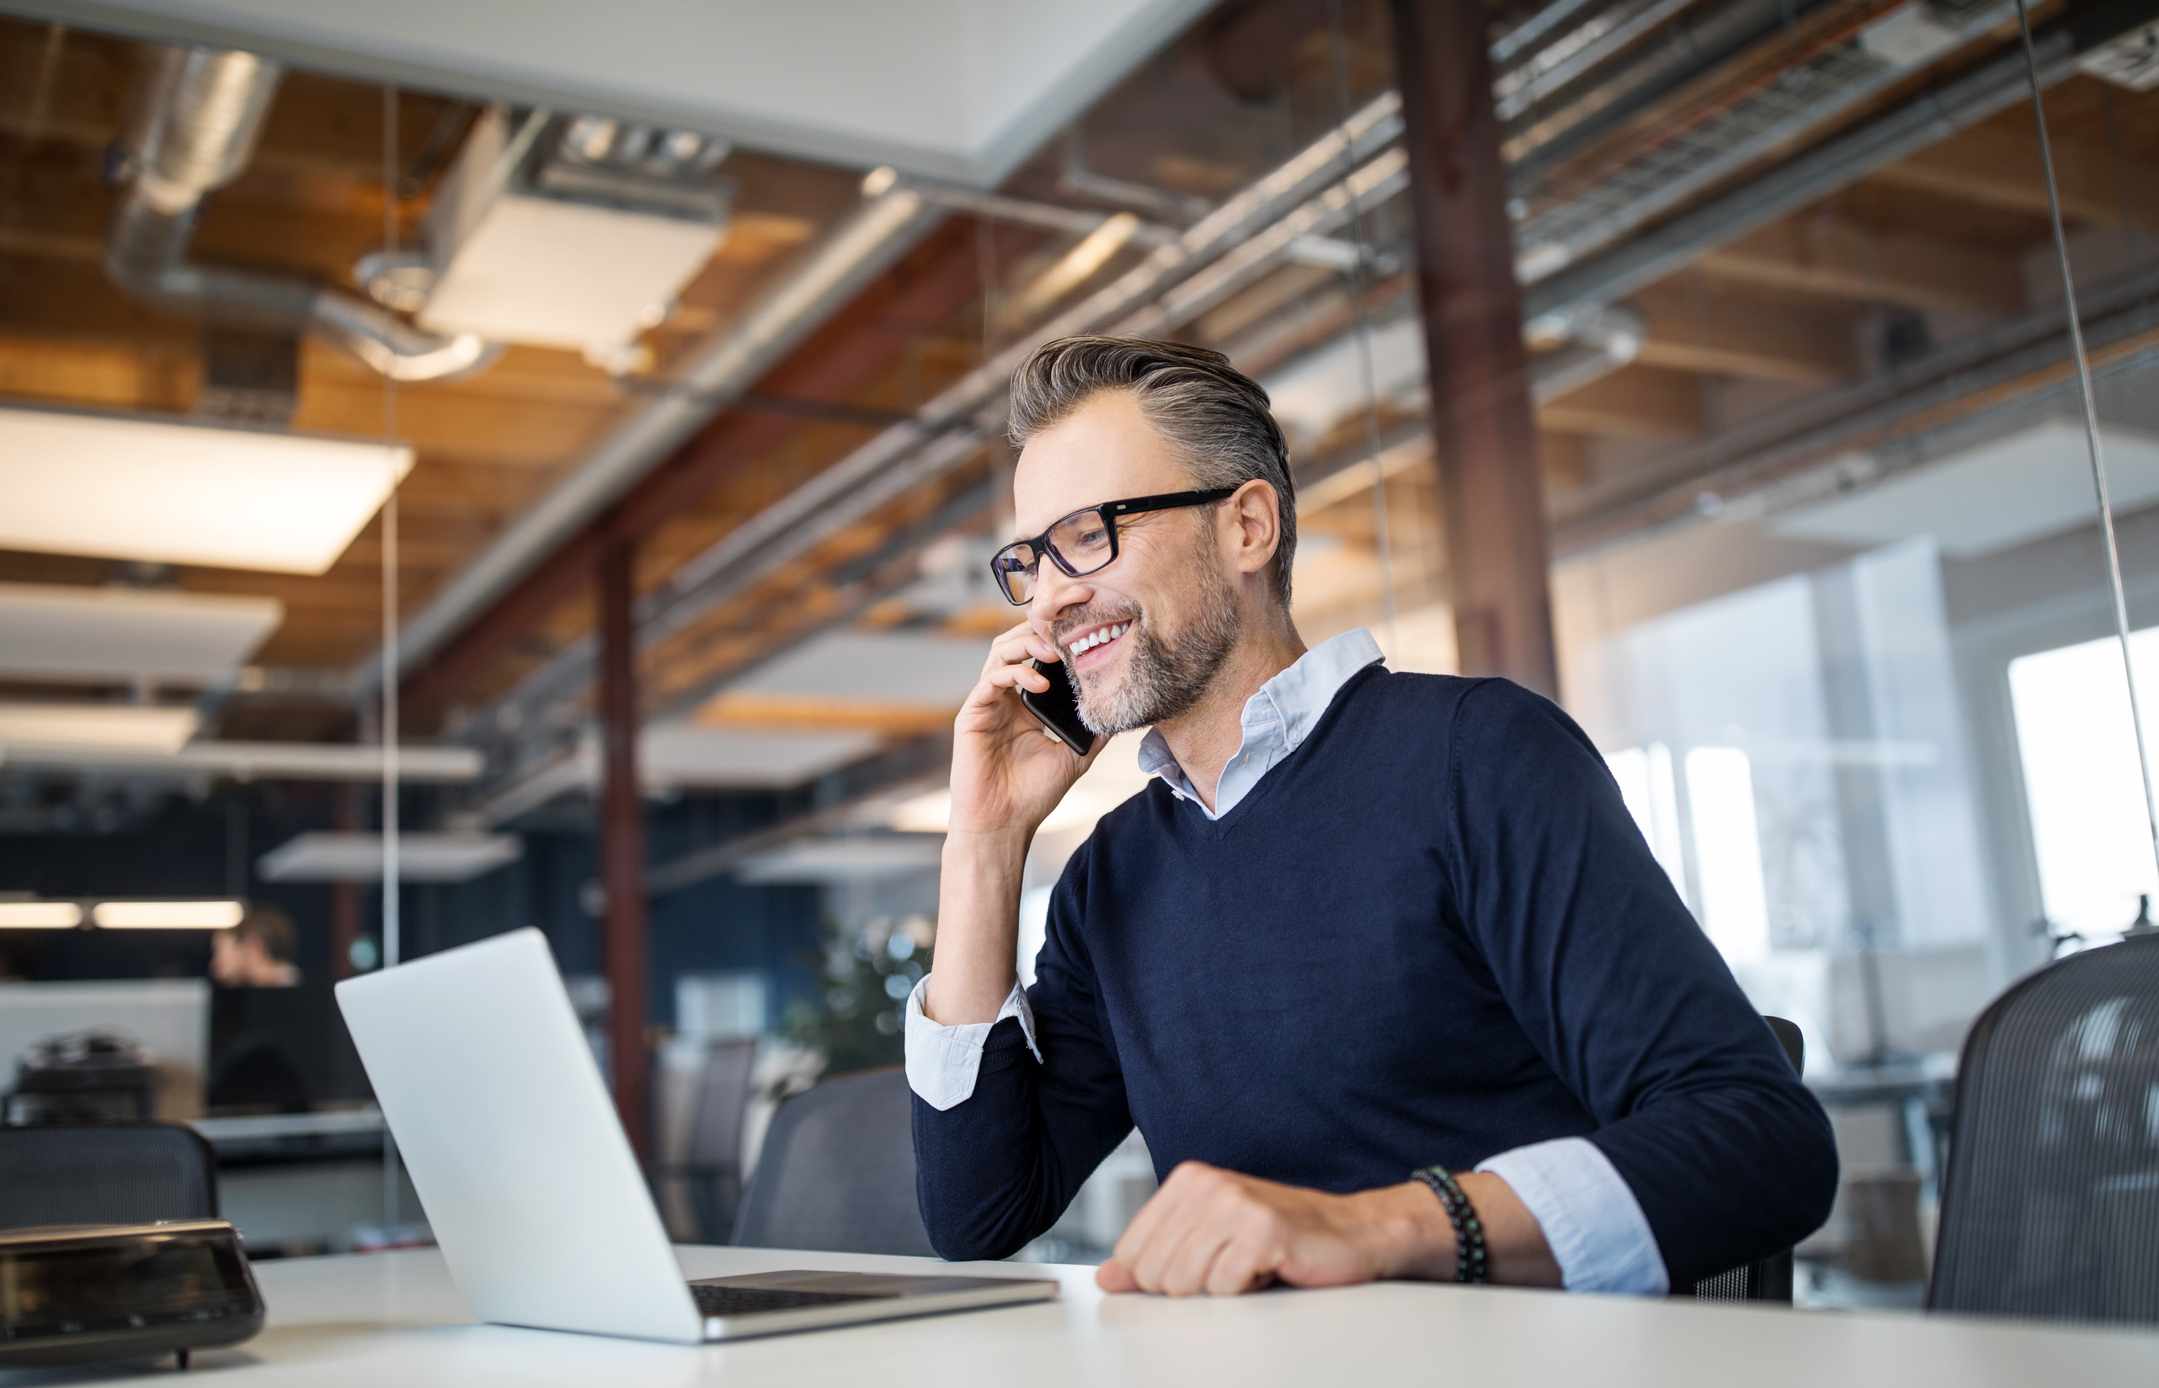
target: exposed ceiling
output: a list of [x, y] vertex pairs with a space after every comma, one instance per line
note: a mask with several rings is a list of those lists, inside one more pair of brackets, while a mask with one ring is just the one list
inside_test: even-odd
[[[408, 446], [414, 461], [397, 489], [398, 606], [413, 619], [629, 419], [682, 391], [680, 376], [866, 205], [864, 174], [886, 160], [961, 176], [1009, 167], [1012, 205], [937, 202], [888, 272], [842, 300], [744, 396], [705, 403], [711, 418], [608, 513], [636, 546], [635, 585], [651, 615], [641, 660], [655, 735], [646, 756], [688, 783], [794, 784], [937, 731], [1008, 610], [965, 581], [998, 521], [1005, 450], [989, 438], [870, 511], [764, 563], [776, 540], [729, 559], [728, 542], [981, 364], [1142, 262], [1151, 250], [1385, 89], [1391, 61], [1383, 6], [1277, 0], [1221, 6], [1175, 37], [1197, 6], [1128, 0], [1040, 29], [1030, 7], [954, 4], [943, 28], [913, 16], [787, 47], [754, 24], [815, 23], [815, 9], [654, 6], [677, 23], [733, 25], [650, 86], [708, 104], [649, 112], [737, 137], [721, 164], [730, 200], [717, 249], [623, 359], [597, 366], [576, 351], [515, 344], [479, 373], [396, 385], [319, 336], [299, 342], [284, 428]], [[1641, 324], [1628, 364], [1541, 400], [1540, 460], [1555, 524], [1585, 524], [1750, 452], [1746, 441], [1797, 410], [1831, 417], [1883, 374], [2046, 310], [2048, 224], [2029, 109], [2014, 104], [1699, 252], [1626, 300]], [[416, 7], [412, 25], [385, 23], [382, 11], [196, 2], [69, 9], [123, 23], [254, 24], [268, 46], [297, 52], [364, 23], [370, 72], [511, 34], [447, 90], [400, 89], [389, 148], [380, 86], [296, 68], [280, 84], [251, 160], [203, 203], [192, 253], [357, 292], [356, 264], [391, 241], [413, 248], [481, 111], [474, 96], [584, 95], [590, 110], [623, 116], [619, 64], [643, 7], [589, 11], [590, 32], [490, 24], [494, 6]], [[1407, 610], [1444, 595], [1434, 494], [1419, 432], [1422, 361], [1399, 201], [1362, 208], [1376, 274], [1360, 286], [1321, 244], [1286, 250], [1175, 325], [1182, 336], [1222, 347], [1276, 388], [1306, 485], [1300, 617], [1314, 628], [1375, 615], [1383, 587]], [[144, 85], [149, 44], [70, 26], [0, 19], [0, 405], [202, 417], [224, 383], [202, 324], [129, 297], [105, 273], [106, 234], [120, 200], [107, 160]], [[1524, 225], [1649, 196], [1630, 184], [1682, 133], [1710, 148], [1719, 123], [1811, 62], [1842, 74], [1893, 2], [1664, 6], [1679, 15], [1581, 79], [1555, 83], [1509, 144], [1525, 169]], [[67, 675], [83, 698], [123, 699], [147, 676], [203, 700], [209, 735], [253, 740], [353, 736], [348, 678], [381, 647], [386, 527], [374, 516], [320, 576], [252, 572], [145, 553], [137, 559], [0, 548], [0, 584], [249, 598], [283, 614], [246, 660], [252, 685], [143, 651], [139, 667]], [[601, 530], [572, 534], [419, 666], [405, 686], [407, 727], [496, 749], [545, 736], [573, 755], [590, 700], [591, 595]], [[2080, 72], [2052, 87], [2047, 109], [2070, 228], [2094, 264], [2145, 265], [2159, 222], [2159, 95]], [[1750, 187], [1834, 135], [2014, 49], [1999, 21], [1902, 70], [1870, 73], [1863, 94], [1628, 227], [1619, 245]], [[1594, 78], [1645, 70], [1635, 58], [1707, 53], [1748, 12], [1768, 16], [1761, 35], [1621, 111]], [[2060, 361], [2033, 367], [1894, 427], [1909, 430], [2062, 377]], [[54, 670], [0, 661], [0, 699], [50, 697]], [[679, 605], [687, 575], [740, 568], [741, 580]], [[955, 69], [900, 61], [901, 43], [941, 42]], [[1865, 450], [1875, 439], [1858, 430], [1792, 466]], [[984, 62], [1010, 24], [1043, 41]], [[1359, 324], [1370, 325], [1378, 408], [1369, 408]], [[751, 59], [743, 82], [710, 82], [711, 64]], [[567, 72], [573, 39], [612, 59]], [[815, 81], [852, 75], [844, 100], [820, 101]], [[1119, 211], [1133, 213], [1117, 238], [1092, 235]], [[2094, 5], [2040, 6], [2040, 22]]]

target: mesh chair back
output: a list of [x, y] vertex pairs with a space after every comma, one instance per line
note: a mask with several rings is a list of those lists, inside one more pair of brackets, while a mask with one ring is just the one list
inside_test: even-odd
[[0, 1229], [62, 1223], [137, 1223], [163, 1219], [210, 1218], [218, 1214], [211, 1148], [199, 1134], [182, 1125], [150, 1123], [0, 1127]]
[[714, 1242], [726, 1238], [735, 1222], [743, 1185], [742, 1152], [746, 1116], [758, 1043], [754, 1037], [721, 1040], [711, 1044], [706, 1051], [685, 1163], [701, 1238]]
[[893, 1067], [848, 1075], [826, 1081], [782, 1104], [774, 1117], [743, 1202], [733, 1241], [738, 1245], [828, 1251], [935, 1256], [921, 1221], [917, 1199], [909, 1091], [903, 1070]]
[[[1772, 1257], [1753, 1262], [1697, 1283], [1693, 1294], [1698, 1300], [1732, 1302], [1774, 1302], [1788, 1304], [1792, 1301], [1793, 1279], [1793, 1258], [1789, 1249]], [[1797, 1074], [1804, 1072], [1804, 1046], [1802, 1034], [1794, 1023], [1779, 1017], [1765, 1016], [1764, 1020], [1782, 1047]]]
[[2159, 1325], [2159, 937], [2142, 937], [2072, 955], [2015, 985], [1981, 1014], [1968, 1038], [1960, 1061], [1934, 1268], [1927, 1303], [1932, 1310]]

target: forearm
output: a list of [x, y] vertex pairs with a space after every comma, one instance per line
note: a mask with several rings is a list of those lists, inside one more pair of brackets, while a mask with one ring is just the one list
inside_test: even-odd
[[943, 848], [938, 926], [931, 977], [924, 999], [924, 1013], [938, 1023], [952, 1027], [995, 1020], [1015, 984], [1018, 900], [1028, 844], [1020, 835], [953, 832]]
[[[1453, 1229], [1437, 1196], [1419, 1180], [1362, 1192], [1357, 1196], [1370, 1237], [1380, 1250], [1379, 1263], [1388, 1277], [1449, 1281], [1455, 1278], [1457, 1247]], [[1461, 1172], [1456, 1177], [1483, 1227], [1490, 1282], [1558, 1289], [1562, 1284], [1560, 1268], [1535, 1218], [1504, 1180], [1488, 1173]]]

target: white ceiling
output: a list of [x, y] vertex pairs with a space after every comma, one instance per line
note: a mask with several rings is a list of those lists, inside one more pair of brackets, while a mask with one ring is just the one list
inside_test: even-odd
[[16, 7], [77, 26], [254, 49], [306, 67], [455, 93], [686, 126], [775, 152], [863, 167], [885, 162], [915, 172], [991, 185], [1205, 9], [1211, 0], [1092, 0], [1079, 4], [1015, 3], [1011, 0], [622, 0], [609, 4], [535, 0], [377, 0], [360, 6], [337, 0], [31, 0]]
[[[2085, 434], [2081, 421], [2049, 420], [1885, 481], [1775, 518], [1771, 528], [1785, 537], [1872, 547], [1914, 537], [1931, 537], [1944, 553], [1968, 559], [2095, 522], [2096, 509]], [[2112, 502], [2119, 514], [2159, 501], [2159, 437], [2106, 425], [2101, 436]]]

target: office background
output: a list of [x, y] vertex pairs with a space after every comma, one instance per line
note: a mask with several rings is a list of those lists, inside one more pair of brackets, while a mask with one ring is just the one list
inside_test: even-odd
[[[2133, 930], [2158, 890], [2105, 552], [2112, 527], [2142, 693], [2159, 692], [2159, 4], [2034, 4], [2034, 46], [2112, 502], [2096, 501], [2016, 7], [1982, 0], [1581, 0], [1468, 7], [1489, 51], [1404, 48], [1402, 6], [1274, 0], [861, 9], [840, 27], [768, 8], [633, 6], [522, 30], [498, 7], [183, 4], [0, 5], [0, 858], [0, 978], [37, 1020], [9, 1025], [8, 1082], [38, 1035], [118, 1029], [152, 996], [203, 1039], [152, 1061], [201, 1074], [157, 1090], [162, 1112], [195, 1119], [220, 1056], [213, 993], [204, 905], [288, 916], [302, 988], [529, 924], [547, 932], [641, 1148], [672, 1176], [670, 1221], [711, 1235], [694, 1190], [716, 1161], [740, 1181], [772, 1104], [822, 1074], [898, 1060], [898, 1001], [929, 958], [949, 717], [1009, 612], [982, 562], [1011, 526], [997, 384], [1014, 354], [1054, 331], [1129, 329], [1216, 345], [1270, 388], [1301, 488], [1297, 618], [1308, 641], [1367, 624], [1398, 668], [1508, 674], [1556, 695], [1598, 741], [1651, 846], [1760, 1009], [1798, 1022], [1848, 1175], [1836, 1218], [1801, 1251], [1801, 1302], [1913, 1305], [1925, 1280], [1957, 1046], [1986, 1001], [2046, 961]], [[294, 1250], [425, 1239], [420, 1211], [381, 1181], [361, 1087], [340, 1076], [305, 1106], [360, 1121], [234, 1142], [235, 1181]], [[1092, 820], [1142, 785], [1128, 745], [1111, 747], [1036, 842], [1022, 929]], [[1041, 1253], [1098, 1257], [1152, 1180], [1136, 1146], [1116, 1155]], [[717, 1043], [746, 1035], [733, 1151], [688, 1161]], [[1457, 148], [1428, 108], [1481, 72], [1494, 93]], [[347, 1193], [303, 1218], [281, 1184], [296, 1171]], [[98, 924], [109, 903], [149, 905], [150, 931]], [[1519, 348], [1471, 331], [1519, 316]]]

